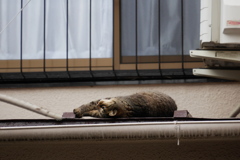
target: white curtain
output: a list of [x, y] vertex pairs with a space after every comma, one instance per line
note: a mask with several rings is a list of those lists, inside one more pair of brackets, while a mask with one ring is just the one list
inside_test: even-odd
[[147, 0], [149, 1], [142, 0], [138, 0], [137, 12], [137, 16], [138, 22], [137, 20], [138, 32], [138, 55], [142, 55], [140, 56], [147, 55], [158, 55], [158, 46], [159, 42], [158, 37], [158, 0]]
[[[0, 36], [0, 59], [20, 59], [21, 51], [21, 41], [22, 43], [22, 59], [43, 59], [45, 54], [45, 59], [58, 59], [73, 58], [89, 58], [91, 53], [92, 58], [112, 58], [112, 30], [113, 25], [112, 20], [112, 0], [91, 0], [91, 39], [90, 36], [90, 0], [69, 0], [68, 9], [68, 56], [67, 53], [67, 27], [66, 23], [67, 17], [67, 0], [46, 0], [45, 17], [45, 42], [44, 39], [44, 0], [32, 0], [23, 11], [22, 18], [22, 41], [20, 37], [21, 33], [21, 24], [20, 13]], [[21, 0], [0, 0], [0, 32], [21, 9]], [[27, 0], [23, 0], [23, 5], [29, 1]], [[91, 51], [90, 48], [90, 38], [91, 40]]]
[[[18, 16], [1, 34], [0, 37], [0, 59], [19, 59], [20, 57], [20, 16]], [[20, 1], [14, 0], [1, 0], [0, 7], [0, 30], [2, 31], [6, 25], [10, 22], [12, 18], [16, 15], [20, 8]]]

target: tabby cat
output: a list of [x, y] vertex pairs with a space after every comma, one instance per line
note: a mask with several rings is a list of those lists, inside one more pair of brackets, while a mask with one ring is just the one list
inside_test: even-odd
[[175, 110], [177, 110], [177, 106], [174, 100], [169, 96], [163, 93], [157, 92], [142, 92], [138, 93], [126, 96], [119, 96], [110, 98], [100, 99], [83, 105], [73, 110], [73, 111], [76, 116], [77, 117], [81, 118], [83, 116], [89, 116], [102, 118], [113, 117], [168, 117], [172, 117], [174, 113]]

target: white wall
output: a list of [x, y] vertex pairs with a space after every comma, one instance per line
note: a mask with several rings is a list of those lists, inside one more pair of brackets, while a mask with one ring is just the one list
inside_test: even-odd
[[[71, 112], [75, 108], [81, 105], [81, 104], [90, 102], [90, 101], [111, 96], [127, 95], [141, 91], [161, 91], [171, 96], [176, 102], [179, 109], [187, 109], [194, 117], [215, 118], [227, 118], [234, 110], [234, 109], [240, 105], [240, 82], [228, 82], [226, 83], [200, 83], [178, 84], [163, 84], [141, 85], [125, 85], [103, 86], [97, 86], [61, 87], [39, 88], [16, 88], [0, 89], [0, 94], [3, 94], [17, 98], [45, 108], [62, 115], [63, 112]], [[23, 109], [1, 102], [0, 103], [0, 119], [12, 119], [45, 118], [45, 117]]]

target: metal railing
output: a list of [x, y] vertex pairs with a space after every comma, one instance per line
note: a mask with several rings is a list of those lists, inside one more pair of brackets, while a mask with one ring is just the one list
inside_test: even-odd
[[[132, 80], [147, 80], [178, 79], [182, 79], [195, 78], [192, 74], [190, 68], [185, 67], [186, 58], [186, 54], [184, 52], [184, 5], [185, 1], [181, 0], [181, 26], [179, 26], [181, 29], [181, 41], [178, 43], [181, 43], [181, 55], [178, 56], [178, 60], [174, 62], [181, 63], [181, 67], [175, 68], [174, 67], [164, 68], [161, 67], [161, 63], [167, 63], [162, 60], [163, 56], [161, 53], [161, 44], [160, 37], [161, 39], [160, 14], [160, 0], [158, 0], [158, 37], [159, 41], [158, 48], [158, 55], [156, 55], [154, 59], [158, 59], [153, 63], [158, 64], [158, 68], [148, 69], [142, 69], [138, 65], [144, 64], [138, 59], [141, 57], [138, 53], [138, 26], [139, 25], [135, 25], [135, 36], [136, 44], [135, 48], [136, 52], [134, 57], [134, 61], [130, 62], [131, 64], [135, 65], [135, 69], [125, 69], [117, 68], [116, 66], [121, 64], [121, 26], [121, 14], [114, 11], [117, 2], [118, 3], [121, 11], [121, 1], [119, 0], [113, 0], [113, 18], [112, 22], [113, 27], [112, 60], [112, 65], [107, 67], [112, 68], [110, 69], [96, 70], [92, 63], [93, 62], [92, 53], [92, 12], [92, 0], [89, 0], [89, 19], [89, 28], [90, 26], [89, 35], [89, 50], [88, 69], [76, 71], [71, 69], [69, 62], [69, 32], [68, 34], [69, 26], [69, 2], [70, 0], [66, 0], [66, 50], [65, 69], [62, 71], [53, 71], [49, 72], [48, 70], [46, 54], [46, 0], [43, 0], [44, 5], [43, 12], [44, 16], [43, 17], [43, 59], [42, 72], [24, 72], [23, 45], [23, 11], [21, 11], [20, 17], [20, 60], [20, 64], [19, 68], [14, 68], [20, 70], [20, 72], [0, 72], [0, 83], [16, 83], [39, 82], [73, 82], [96, 81], [105, 81]], [[120, 55], [113, 52], [117, 49], [116, 48], [115, 25], [115, 14], [120, 14], [119, 18], [120, 26], [120, 31], [120, 37], [117, 37], [120, 45]], [[138, 0], [135, 0], [136, 9], [135, 10], [135, 16], [136, 24], [138, 23]], [[23, 8], [23, 0], [21, 0], [21, 8]], [[118, 61], [115, 61], [116, 57], [119, 57]], [[7, 67], [2, 67], [1, 69], [7, 69]], [[189, 61], [196, 62], [196, 59]], [[102, 66], [96, 66], [100, 68], [104, 66]], [[169, 60], [171, 62], [171, 56]]]

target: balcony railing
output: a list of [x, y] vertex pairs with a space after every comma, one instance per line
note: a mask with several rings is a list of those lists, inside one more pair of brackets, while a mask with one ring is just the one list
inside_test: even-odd
[[[0, 36], [0, 43], [4, 50], [0, 49], [2, 56], [0, 63], [0, 83], [54, 82], [76, 82], [93, 81], [146, 80], [183, 79], [194, 79], [191, 69], [203, 65], [199, 60], [190, 58], [189, 54], [189, 50], [198, 48], [199, 37], [200, 9], [200, 1], [182, 0], [120, 0], [101, 0], [103, 6], [97, 6], [100, 1], [92, 0], [85, 0], [86, 12], [76, 19], [85, 18], [87, 23], [79, 25], [79, 30], [87, 37], [79, 37], [86, 40], [88, 51], [85, 53], [79, 53], [75, 58], [70, 51], [75, 46], [71, 46], [72, 37], [80, 36], [72, 30], [74, 18], [77, 12], [81, 12], [81, 6], [75, 5], [78, 1], [70, 0], [64, 0], [56, 2], [47, 0], [30, 1], [28, 5], [26, 0], [16, 0], [14, 1], [4, 1], [0, 2], [2, 7], [10, 7], [15, 6], [15, 10], [20, 13]], [[36, 37], [41, 42], [42, 50], [40, 58], [28, 58], [25, 53], [29, 45], [26, 41], [29, 33], [26, 30], [25, 26], [31, 23], [31, 18], [39, 18], [31, 15], [31, 11], [34, 11], [34, 5], [30, 3], [40, 3], [40, 12], [39, 20], [42, 27], [41, 34]], [[106, 23], [110, 37], [111, 37], [107, 43], [112, 45], [103, 46], [109, 54], [102, 56], [98, 56], [98, 50], [94, 50], [95, 45], [101, 42], [94, 39], [95, 35], [102, 31], [95, 21], [96, 15], [103, 12], [106, 13], [107, 20], [100, 23]], [[63, 46], [62, 53], [55, 57], [50, 55], [53, 53], [59, 54], [57, 50], [50, 53], [49, 48], [49, 35], [54, 36], [49, 29], [50, 25], [55, 25], [56, 28], [62, 27], [64, 38], [60, 41]], [[7, 48], [4, 42], [4, 38], [9, 39], [8, 33], [12, 31], [16, 31], [18, 40], [14, 41], [9, 47], [15, 46], [18, 50], [15, 57], [7, 58], [10, 53], [4, 48]], [[64, 21], [61, 26], [51, 22], [51, 14], [58, 10], [55, 5], [61, 2], [62, 6], [61, 14]], [[8, 15], [8, 11], [0, 11], [1, 17], [0, 22]], [[82, 25], [89, 28], [85, 31], [80, 30]], [[103, 7], [100, 12], [95, 11], [98, 7]], [[4, 26], [4, 23], [0, 23], [1, 30]], [[19, 2], [17, 8], [15, 2]], [[146, 39], [146, 35], [151, 37]]]

